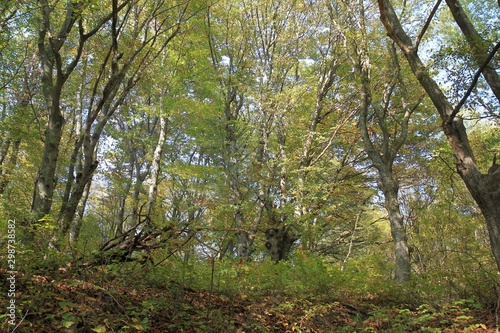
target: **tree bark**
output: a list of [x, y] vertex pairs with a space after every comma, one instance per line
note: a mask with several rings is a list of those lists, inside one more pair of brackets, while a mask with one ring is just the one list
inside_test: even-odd
[[56, 181], [56, 170], [59, 154], [59, 149], [63, 131], [64, 119], [60, 105], [62, 90], [67, 80], [79, 62], [85, 42], [92, 34], [84, 35], [81, 20], [80, 22], [79, 41], [74, 58], [62, 59], [60, 52], [78, 18], [77, 12], [81, 4], [68, 1], [66, 10], [66, 14], [58, 32], [53, 31], [52, 23], [53, 9], [47, 0], [40, 1], [41, 19], [38, 36], [38, 54], [41, 70], [41, 83], [48, 119], [45, 130], [42, 160], [36, 180], [31, 210], [34, 218], [38, 219], [50, 213]]
[[400, 208], [398, 194], [399, 190], [399, 186], [397, 182], [390, 171], [382, 169], [382, 171], [379, 171], [381, 178], [381, 188], [384, 194], [385, 202], [385, 207], [387, 211], [390, 224], [392, 238], [394, 245], [396, 267], [395, 272], [395, 281], [402, 283], [407, 283], [409, 280], [411, 272], [410, 258], [406, 230], [404, 224], [404, 220]]
[[69, 237], [69, 241], [73, 243], [77, 241], [79, 238], [81, 230], [83, 223], [83, 218], [85, 211], [86, 205], [90, 192], [90, 190], [92, 182], [88, 182], [86, 185], [83, 196], [83, 200], [80, 201], [77, 214], [74, 219], [71, 227]]
[[[460, 28], [467, 41], [477, 66], [482, 67], [487, 58], [490, 47], [488, 42], [481, 37], [468, 17], [460, 3], [456, 0], [445, 0], [453, 16], [455, 21]], [[486, 66], [482, 69], [482, 73], [485, 79], [499, 102], [500, 100], [500, 78], [493, 65], [491, 64]]]
[[[370, 137], [367, 124], [368, 110], [371, 104], [368, 88], [365, 83], [362, 94], [362, 106], [360, 118], [360, 128], [364, 146], [368, 156], [379, 173], [380, 178], [380, 182], [379, 186], [384, 195], [384, 206], [388, 214], [394, 247], [395, 261], [395, 280], [401, 283], [405, 283], [409, 281], [411, 269], [408, 242], [403, 218], [400, 209], [398, 194], [399, 192], [399, 185], [394, 175], [392, 167], [398, 148], [398, 143], [395, 144], [391, 151], [377, 152]], [[389, 151], [389, 137], [383, 135], [384, 145]], [[405, 141], [406, 134], [404, 133], [400, 140]]]
[[150, 183], [148, 193], [147, 210], [147, 214], [150, 215], [153, 213], [154, 207], [156, 202], [157, 194], [158, 183], [160, 172], [161, 161], [163, 153], [163, 147], [164, 147], [167, 135], [167, 131], [168, 117], [160, 117], [160, 132], [157, 144], [154, 152], [152, 164], [152, 168], [150, 178]]
[[[130, 153], [129, 160], [128, 179], [127, 177], [126, 183], [122, 191], [120, 191], [119, 208], [117, 216], [115, 236], [116, 237], [124, 233], [124, 226], [126, 218], [125, 217], [126, 204], [127, 198], [131, 189], [133, 180], [134, 168], [136, 158], [135, 153]], [[121, 173], [121, 170], [118, 170], [118, 173]]]
[[59, 79], [55, 85], [52, 76], [54, 62], [45, 51], [45, 45], [39, 47], [40, 56], [42, 65], [42, 88], [45, 99], [46, 107], [48, 115], [48, 120], [45, 132], [44, 145], [41, 164], [35, 184], [35, 191], [31, 210], [37, 220], [50, 212], [56, 179], [55, 174], [58, 158], [64, 120], [60, 107], [60, 98], [63, 81], [62, 83]]
[[[58, 105], [48, 106], [49, 118], [45, 132], [45, 138], [44, 147], [42, 155], [42, 161], [35, 183], [35, 190], [31, 210], [37, 220], [45, 215], [50, 213], [56, 180], [55, 172], [59, 155], [59, 148], [61, 140], [64, 120]], [[50, 101], [48, 102], [51, 104], [55, 104]]]
[[267, 241], [265, 245], [268, 250], [272, 260], [275, 262], [278, 262], [283, 260], [287, 260], [294, 242], [298, 239], [294, 234], [289, 232], [285, 226], [281, 225], [279, 226], [272, 227], [266, 230], [266, 235]]
[[10, 174], [16, 166], [19, 155], [19, 151], [21, 140], [17, 139], [12, 142], [11, 139], [8, 139], [7, 151], [5, 151], [6, 156], [8, 153], [9, 147], [11, 148], [9, 158], [5, 162], [5, 156], [2, 156], [2, 160], [0, 164], [0, 194], [3, 194], [10, 182], [11, 175]]
[[442, 129], [455, 156], [457, 172], [461, 177], [473, 198], [484, 216], [489, 233], [492, 252], [495, 258], [498, 270], [500, 270], [500, 204], [500, 167], [496, 164], [492, 165], [487, 174], [482, 174], [476, 162], [474, 154], [470, 145], [463, 121], [456, 113], [453, 107], [430, 74], [418, 55], [417, 51], [410, 38], [403, 29], [391, 3], [389, 0], [378, 0], [379, 8], [382, 22], [389, 35], [396, 43], [405, 55], [407, 60], [411, 67], [414, 74], [432, 101], [442, 120]]

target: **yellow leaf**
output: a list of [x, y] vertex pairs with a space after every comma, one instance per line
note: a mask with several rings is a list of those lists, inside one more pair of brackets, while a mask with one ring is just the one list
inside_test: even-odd
[[105, 333], [106, 331], [106, 327], [104, 325], [100, 325], [96, 327], [91, 330], [98, 333]]

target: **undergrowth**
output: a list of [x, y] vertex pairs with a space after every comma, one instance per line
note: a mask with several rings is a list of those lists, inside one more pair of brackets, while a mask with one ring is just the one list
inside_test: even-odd
[[[427, 286], [423, 280], [416, 279], [407, 285], [398, 285], [390, 279], [390, 271], [361, 269], [364, 264], [354, 262], [341, 269], [319, 257], [298, 253], [289, 261], [276, 264], [266, 260], [257, 263], [233, 260], [188, 262], [176, 257], [159, 265], [130, 263], [93, 267], [81, 267], [66, 265], [51, 270], [38, 267], [39, 275], [31, 271], [19, 272], [17, 278], [17, 319], [24, 318], [15, 332], [463, 332], [487, 332], [496, 330], [495, 314], [478, 300], [453, 298], [449, 291]], [[1, 315], [3, 332], [10, 332], [6, 315]], [[1, 307], [6, 307], [6, 300], [1, 298]]]

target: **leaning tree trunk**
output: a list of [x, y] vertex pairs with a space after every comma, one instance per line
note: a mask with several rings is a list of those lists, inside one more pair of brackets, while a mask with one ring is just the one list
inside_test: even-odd
[[85, 188], [83, 196], [83, 200], [79, 203], [77, 215], [75, 217], [70, 230], [69, 235], [69, 241], [73, 243], [77, 241], [79, 238], [81, 230], [83, 223], [83, 219], [88, 198], [89, 198], [90, 190], [92, 182], [88, 182]]
[[453, 108], [449, 101], [430, 74], [418, 55], [418, 49], [404, 30], [392, 5], [389, 0], [378, 0], [379, 7], [382, 21], [389, 35], [396, 43], [403, 52], [415, 76], [427, 93], [439, 113], [442, 120], [442, 129], [455, 156], [457, 171], [483, 214], [489, 232], [491, 247], [498, 269], [500, 269], [500, 166], [496, 164], [492, 165], [486, 174], [481, 173], [476, 162], [474, 154], [470, 145], [462, 118], [457, 115], [459, 108]]
[[490, 87], [496, 97], [500, 102], [500, 79], [498, 74], [496, 71], [495, 66], [487, 66], [488, 55], [490, 47], [489, 43], [483, 39], [469, 19], [466, 13], [459, 2], [456, 0], [445, 0], [453, 16], [455, 21], [460, 28], [466, 39], [477, 66], [482, 68], [481, 72], [484, 78]]

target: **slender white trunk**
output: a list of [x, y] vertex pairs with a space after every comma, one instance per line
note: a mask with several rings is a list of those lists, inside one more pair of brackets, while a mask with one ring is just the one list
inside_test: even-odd
[[161, 165], [161, 161], [163, 154], [163, 148], [166, 140], [167, 134], [168, 117], [160, 117], [160, 132], [157, 144], [154, 152], [152, 164], [152, 168], [150, 181], [148, 193], [147, 210], [148, 215], [153, 213], [158, 191], [157, 191]]

